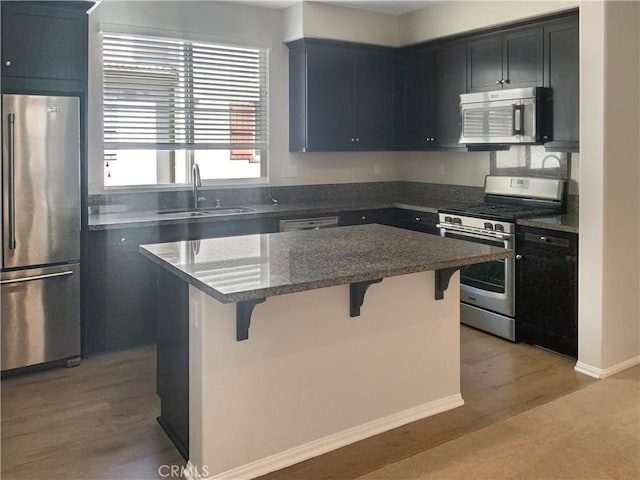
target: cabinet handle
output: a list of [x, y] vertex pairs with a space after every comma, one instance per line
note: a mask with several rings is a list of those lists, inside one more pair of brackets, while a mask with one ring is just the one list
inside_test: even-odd
[[546, 242], [548, 240], [547, 237], [543, 236], [541, 236], [540, 239], [541, 241], [545, 241]]
[[415, 221], [419, 221], [418, 222], [420, 221], [420, 217], [415, 217]]
[[522, 260], [523, 256], [519, 254], [518, 253], [515, 257], [516, 260]]
[[359, 138], [356, 138], [355, 141], [358, 142], [359, 142]]
[[4, 63], [4, 64], [6, 67], [10, 67], [12, 66], [12, 62], [10, 60], [6, 60]]
[[498, 84], [502, 84], [504, 82], [501, 80], [499, 80], [494, 83]]

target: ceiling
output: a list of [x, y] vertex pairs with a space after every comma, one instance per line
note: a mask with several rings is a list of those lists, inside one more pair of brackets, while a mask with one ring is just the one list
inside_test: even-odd
[[[400, 15], [424, 8], [438, 2], [437, 1], [409, 0], [313, 0], [319, 3], [323, 3], [357, 9], [365, 10], [394, 15]], [[231, 2], [236, 1], [251, 5], [260, 6], [269, 8], [280, 9], [286, 8], [297, 3], [302, 3], [303, 0], [226, 0]]]

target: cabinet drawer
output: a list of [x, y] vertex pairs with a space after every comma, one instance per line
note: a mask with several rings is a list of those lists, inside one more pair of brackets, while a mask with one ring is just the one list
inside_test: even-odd
[[524, 228], [520, 228], [519, 242], [521, 249], [533, 250], [553, 254], [572, 256], [577, 256], [577, 238], [576, 234], [544, 230], [546, 229]]
[[401, 228], [433, 234], [439, 234], [439, 230], [436, 226], [438, 222], [438, 214], [434, 213], [409, 210], [400, 210], [397, 215], [397, 226]]

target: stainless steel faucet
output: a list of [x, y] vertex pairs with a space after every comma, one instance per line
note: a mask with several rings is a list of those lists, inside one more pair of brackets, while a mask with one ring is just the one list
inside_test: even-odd
[[194, 162], [192, 172], [192, 179], [193, 183], [192, 187], [193, 201], [193, 207], [196, 211], [199, 207], [199, 200], [205, 200], [205, 198], [199, 196], [198, 188], [202, 186], [200, 171], [198, 164]]

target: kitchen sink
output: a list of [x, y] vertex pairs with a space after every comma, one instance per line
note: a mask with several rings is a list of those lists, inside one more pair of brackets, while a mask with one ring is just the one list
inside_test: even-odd
[[226, 215], [253, 212], [256, 210], [246, 207], [218, 207], [216, 208], [195, 210], [191, 209], [169, 210], [156, 212], [160, 215], [170, 215], [186, 217], [202, 217]]

